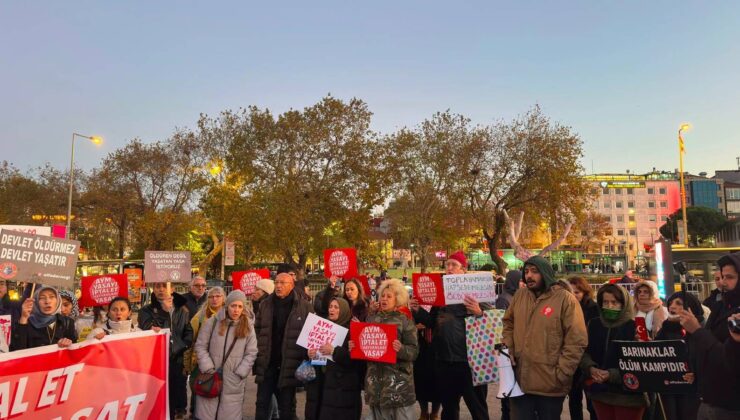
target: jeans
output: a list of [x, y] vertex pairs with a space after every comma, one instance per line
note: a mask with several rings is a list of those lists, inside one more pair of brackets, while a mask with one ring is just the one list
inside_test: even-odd
[[280, 371], [277, 367], [270, 366], [265, 373], [264, 380], [258, 384], [256, 406], [256, 420], [270, 420], [273, 395], [277, 398], [279, 416], [281, 420], [296, 420], [296, 391], [295, 387], [278, 387]]

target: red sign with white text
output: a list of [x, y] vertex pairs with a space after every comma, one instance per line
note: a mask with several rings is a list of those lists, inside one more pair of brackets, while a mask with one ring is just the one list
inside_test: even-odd
[[91, 307], [108, 305], [115, 297], [121, 297], [128, 298], [128, 274], [108, 274], [104, 275], [81, 277], [81, 296], [78, 303], [80, 308], [87, 307]]
[[357, 276], [357, 262], [356, 249], [352, 248], [345, 248], [341, 249], [324, 249], [324, 269], [325, 277], [329, 278], [333, 275], [347, 279]]
[[365, 275], [361, 275], [357, 277], [359, 282], [362, 286], [365, 296], [368, 297], [371, 295], [371, 290], [372, 290], [369, 284], [368, 278], [369, 277]]
[[48, 419], [161, 419], [169, 417], [167, 386], [169, 333], [140, 332], [107, 336], [101, 341], [96, 340], [74, 345], [66, 350], [54, 345], [0, 354], [0, 418]]
[[350, 357], [355, 359], [394, 364], [396, 363], [396, 353], [391, 345], [397, 338], [397, 326], [392, 324], [380, 324], [372, 323], [350, 322], [350, 337], [354, 344]]
[[270, 273], [269, 269], [255, 269], [257, 270], [252, 270], [233, 272], [231, 274], [233, 290], [241, 290], [248, 296], [254, 293], [256, 284], [261, 279], [270, 279]]
[[412, 279], [413, 295], [418, 300], [420, 305], [441, 306], [445, 306], [443, 283], [442, 273], [412, 273]]

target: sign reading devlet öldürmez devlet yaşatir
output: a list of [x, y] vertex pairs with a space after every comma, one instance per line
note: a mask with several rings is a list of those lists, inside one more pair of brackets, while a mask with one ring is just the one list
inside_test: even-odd
[[191, 253], [188, 251], [145, 251], [145, 283], [161, 283], [165, 282], [184, 283], [189, 283], [191, 280]]
[[72, 288], [74, 281], [80, 243], [79, 241], [35, 235], [16, 231], [1, 230], [0, 235], [0, 278], [6, 280], [39, 283], [54, 286]]

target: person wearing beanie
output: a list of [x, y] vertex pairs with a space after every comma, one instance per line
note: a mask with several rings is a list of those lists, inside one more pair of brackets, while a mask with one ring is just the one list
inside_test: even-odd
[[218, 312], [204, 323], [195, 345], [199, 372], [204, 373], [212, 373], [220, 371], [223, 382], [221, 393], [218, 397], [212, 398], [196, 397], [195, 419], [241, 419], [247, 378], [257, 357], [257, 340], [254, 328], [249, 319], [247, 298], [241, 290], [234, 290], [227, 296], [225, 304]]
[[[435, 356], [436, 395], [441, 399], [442, 409], [441, 418], [455, 420], [459, 418], [460, 398], [464, 400], [474, 420], [489, 420], [487, 399], [488, 385], [473, 386], [472, 376], [467, 357], [465, 318], [471, 316], [482, 316], [483, 310], [490, 309], [491, 305], [479, 304], [474, 298], [467, 296], [464, 304], [455, 304], [442, 307], [433, 307], [430, 312], [414, 305], [414, 321], [432, 329], [432, 346]], [[445, 263], [445, 273], [449, 275], [465, 274], [467, 266], [467, 260], [463, 251], [457, 251], [451, 255]], [[433, 412], [431, 414], [422, 412], [422, 418], [436, 418]], [[492, 282], [491, 287], [496, 287]]]
[[21, 307], [20, 315], [11, 327], [11, 334], [10, 351], [26, 349], [56, 344], [60, 347], [67, 347], [78, 340], [77, 334], [72, 319], [61, 314], [62, 299], [58, 291], [52, 287], [39, 285], [36, 289], [33, 298], [26, 299]]
[[256, 317], [257, 313], [258, 315], [260, 303], [266, 299], [270, 295], [274, 292], [275, 286], [273, 281], [269, 279], [261, 279], [256, 283], [254, 292], [250, 296], [252, 303], [253, 311]]
[[722, 300], [711, 307], [712, 311], [704, 328], [693, 312], [685, 309], [678, 311], [681, 325], [688, 335], [687, 344], [696, 349], [698, 391], [701, 402], [698, 413], [698, 419], [740, 419], [740, 400], [737, 396], [737, 391], [740, 387], [740, 334], [731, 334], [729, 319], [740, 320], [740, 289], [737, 284], [740, 271], [740, 253], [736, 252], [724, 256], [717, 261], [722, 277], [720, 281]]
[[559, 287], [552, 288], [557, 282], [552, 266], [548, 260], [538, 255], [530, 258], [524, 264], [523, 271], [526, 287], [517, 291], [503, 319], [503, 341], [511, 356], [519, 386], [525, 395], [510, 399], [512, 418], [559, 419], [565, 397], [569, 392], [574, 375], [588, 342], [583, 313], [579, 303], [573, 294]]

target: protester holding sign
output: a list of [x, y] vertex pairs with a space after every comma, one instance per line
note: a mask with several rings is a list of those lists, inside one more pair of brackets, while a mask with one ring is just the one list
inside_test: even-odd
[[205, 374], [220, 373], [223, 383], [220, 395], [214, 398], [196, 397], [195, 417], [199, 419], [237, 419], [242, 417], [242, 408], [247, 378], [257, 357], [257, 338], [247, 314], [247, 298], [241, 290], [235, 290], [230, 293], [223, 308], [203, 325], [195, 346], [195, 351], [197, 355], [199, 372]]
[[533, 256], [524, 263], [524, 277], [528, 288], [517, 291], [504, 317], [503, 340], [509, 351], [519, 385], [525, 395], [510, 399], [512, 418], [529, 419], [538, 416], [540, 420], [559, 419], [564, 397], [568, 394], [573, 377], [588, 342], [583, 315], [579, 304], [573, 294], [561, 289], [552, 288], [556, 283], [552, 266], [548, 260], [540, 256]]
[[711, 314], [704, 329], [691, 311], [679, 311], [681, 324], [689, 335], [688, 344], [695, 347], [697, 356], [697, 375], [699, 394], [702, 400], [698, 415], [698, 419], [740, 419], [740, 399], [737, 391], [740, 387], [740, 372], [732, 367], [738, 366], [737, 353], [732, 351], [737, 345], [730, 331], [731, 326], [728, 319], [740, 311], [740, 289], [738, 285], [738, 273], [740, 273], [740, 253], [732, 253], [720, 258], [717, 263], [721, 270], [722, 301], [713, 305]]
[[169, 400], [173, 415], [184, 415], [187, 404], [186, 385], [186, 379], [183, 373], [184, 352], [191, 346], [193, 339], [193, 333], [189, 321], [189, 315], [185, 300], [180, 294], [172, 293], [170, 283], [153, 283], [153, 294], [151, 298], [151, 303], [143, 307], [139, 313], [138, 318], [139, 327], [143, 330], [149, 330], [170, 329], [170, 356], [169, 379]]
[[[329, 342], [325, 343], [320, 349], [311, 349], [307, 352], [310, 358], [314, 358], [318, 353], [332, 357], [325, 367], [317, 368], [317, 378], [306, 385], [305, 420], [336, 420], [340, 419], [359, 420], [362, 412], [362, 404], [361, 393], [364, 368], [364, 362], [351, 359], [348, 346], [349, 340], [348, 335], [341, 346], [335, 347]], [[352, 316], [349, 304], [345, 299], [335, 298], [330, 301], [328, 309], [328, 319], [334, 323], [348, 329]]]
[[345, 282], [343, 298], [349, 303], [351, 310], [353, 320], [361, 322], [365, 322], [368, 314], [369, 306], [369, 301], [365, 294], [364, 289], [357, 279], [351, 279]]
[[[435, 369], [437, 394], [442, 400], [442, 420], [458, 420], [460, 399], [463, 398], [474, 420], [489, 420], [488, 408], [486, 400], [488, 392], [487, 385], [474, 386], [467, 356], [465, 317], [470, 316], [483, 316], [483, 310], [490, 309], [490, 305], [480, 303], [474, 298], [466, 296], [463, 303], [432, 308], [429, 313], [423, 308], [418, 309], [414, 316], [417, 323], [421, 323], [433, 331], [432, 347], [435, 353]], [[467, 260], [463, 251], [456, 251], [445, 263], [446, 275], [466, 274]], [[495, 287], [491, 280], [491, 288]]]
[[584, 389], [592, 400], [599, 420], [624, 419], [641, 419], [648, 403], [645, 393], [628, 392], [623, 390], [623, 382], [619, 369], [619, 353], [614, 341], [619, 340], [627, 341], [634, 340], [635, 334], [634, 309], [629, 293], [625, 288], [611, 284], [607, 284], [598, 289], [597, 302], [600, 312], [599, 318], [590, 321], [588, 327], [588, 345], [580, 363], [581, 370], [586, 378]]
[[39, 347], [53, 344], [57, 344], [61, 347], [67, 347], [77, 340], [77, 334], [74, 327], [74, 321], [70, 318], [60, 314], [62, 300], [58, 291], [52, 287], [39, 285], [35, 291], [33, 299], [26, 299], [22, 306], [19, 318], [11, 327], [12, 336], [10, 346], [10, 351]]
[[131, 304], [128, 298], [120, 297], [115, 297], [110, 303], [108, 307], [108, 318], [104, 324], [100, 327], [96, 328], [88, 335], [87, 340], [96, 339], [100, 340], [107, 335], [120, 334], [140, 331], [140, 329], [135, 325], [131, 319]]
[[[368, 317], [367, 321], [371, 323], [392, 324], [398, 329], [398, 337], [392, 344], [393, 349], [396, 353], [396, 364], [368, 362], [365, 383], [365, 394], [366, 402], [370, 407], [372, 419], [377, 420], [393, 419], [412, 420], [415, 415], [414, 405], [416, 401], [413, 379], [413, 362], [418, 354], [418, 344], [416, 334], [416, 328], [413, 322], [399, 310], [408, 304], [409, 296], [402, 282], [396, 279], [385, 280], [379, 290], [380, 300], [380, 311]], [[350, 351], [354, 346], [361, 344], [350, 341], [349, 346]]]

